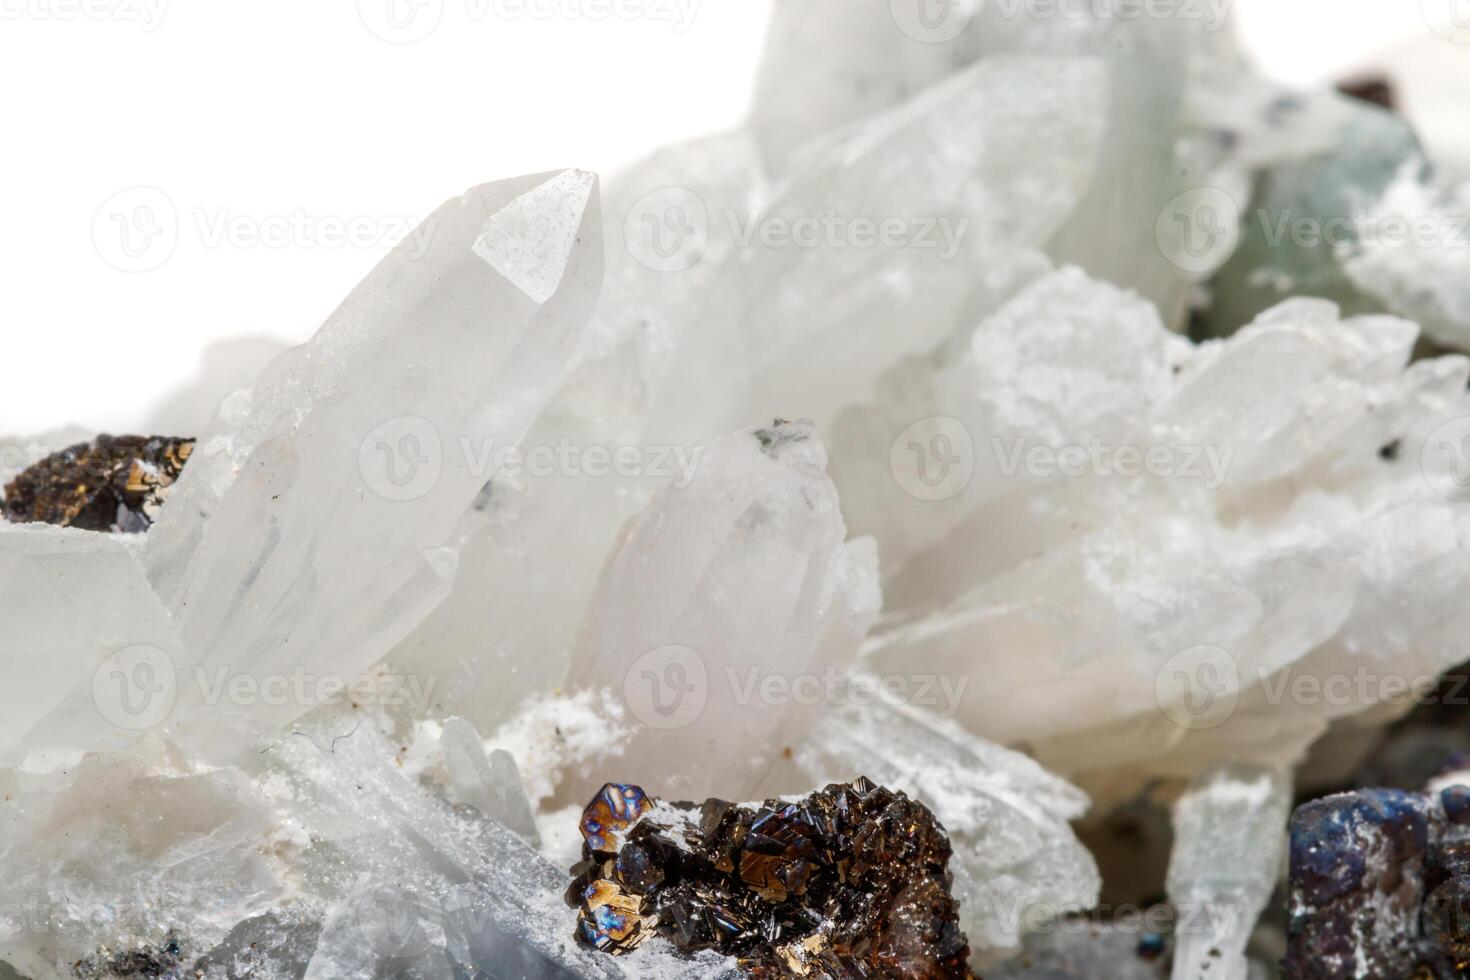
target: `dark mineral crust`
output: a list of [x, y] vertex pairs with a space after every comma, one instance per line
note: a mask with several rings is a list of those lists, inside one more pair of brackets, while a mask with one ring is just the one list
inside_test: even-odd
[[73, 976], [78, 980], [155, 980], [161, 978], [184, 976], [187, 960], [180, 937], [171, 931], [158, 945], [142, 944], [135, 948], [115, 952], [104, 950], [73, 965]]
[[79, 444], [53, 454], [25, 470], [4, 488], [3, 515], [14, 523], [40, 522], [95, 531], [144, 532], [150, 527], [170, 487], [174, 484], [194, 448], [193, 439], [101, 435], [94, 442]]
[[1446, 980], [1470, 976], [1470, 837], [1465, 806], [1470, 790], [1458, 785], [1433, 795], [1394, 790], [1365, 790], [1316, 800], [1299, 808], [1291, 821], [1290, 920], [1285, 976], [1294, 980]]
[[1397, 108], [1397, 98], [1394, 86], [1387, 76], [1376, 74], [1369, 74], [1355, 77], [1338, 83], [1338, 91], [1351, 98], [1392, 111]]
[[637, 787], [609, 784], [587, 808], [582, 819], [583, 857], [566, 898], [579, 911], [578, 940], [614, 955], [628, 952], [656, 933], [687, 953], [712, 950], [737, 958], [747, 974], [759, 978], [873, 978], [915, 980], [970, 978], [968, 941], [961, 932], [948, 869], [951, 847], [947, 834], [929, 810], [904, 796], [862, 779], [847, 785], [832, 785], [797, 802], [773, 800], [755, 807], [711, 800], [702, 804], [656, 803]]

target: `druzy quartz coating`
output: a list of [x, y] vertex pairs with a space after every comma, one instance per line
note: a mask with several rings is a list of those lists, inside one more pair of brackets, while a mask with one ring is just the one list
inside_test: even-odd
[[585, 846], [566, 898], [579, 911], [578, 940], [613, 955], [627, 953], [657, 934], [688, 954], [711, 949], [737, 958], [748, 975], [763, 978], [968, 978], [969, 944], [960, 928], [947, 865], [952, 851], [947, 834], [929, 810], [905, 796], [860, 779], [850, 784], [833, 784], [802, 799], [739, 805], [713, 799], [700, 804], [654, 802], [637, 786], [609, 785], [590, 803], [581, 822]]
[[176, 482], [196, 443], [186, 438], [100, 435], [93, 442], [77, 444], [53, 454], [25, 470], [4, 488], [3, 513], [7, 520], [17, 523], [39, 522], [94, 531], [144, 532], [151, 526], [170, 488]]

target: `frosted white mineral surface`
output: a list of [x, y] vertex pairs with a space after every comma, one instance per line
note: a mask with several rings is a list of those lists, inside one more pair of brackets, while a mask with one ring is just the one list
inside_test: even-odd
[[[747, 124], [656, 153], [606, 183], [576, 169], [499, 181], [452, 199], [366, 279], [307, 345], [285, 352], [259, 340], [213, 351], [196, 383], [165, 398], [156, 425], [200, 441], [154, 527], [144, 536], [0, 523], [0, 977], [338, 978], [682, 978], [735, 976], [735, 962], [651, 941], [625, 959], [584, 950], [563, 897], [583, 807], [604, 782], [638, 783], [660, 799], [766, 799], [864, 775], [923, 802], [949, 831], [963, 927], [988, 978], [1269, 978], [1248, 943], [1277, 883], [1293, 772], [1326, 735], [1381, 727], [1445, 669], [1470, 659], [1470, 360], [1469, 249], [1423, 237], [1401, 249], [1367, 233], [1400, 216], [1448, 227], [1470, 200], [1431, 168], [1406, 121], [1326, 92], [1294, 93], [1254, 76], [1233, 49], [1227, 24], [1191, 16], [1040, 15], [1012, 4], [957, 3], [917, 20], [888, 0], [780, 0]], [[1073, 829], [1150, 789], [1177, 800], [1167, 890], [1177, 906], [1213, 909], [1208, 926], [1171, 936], [1172, 962], [1139, 956], [1163, 941], [1127, 924], [1079, 920], [1107, 895], [1098, 860]], [[93, 432], [0, 437], [0, 482]], [[1326, 243], [1272, 230], [1358, 215], [1347, 236]]]
[[1187, 926], [1178, 930], [1172, 980], [1247, 980], [1249, 966], [1244, 954], [1253, 929], [1280, 877], [1284, 845], [1281, 829], [1291, 810], [1291, 785], [1280, 772], [1251, 767], [1223, 767], [1201, 776], [1176, 804], [1174, 817], [1175, 843], [1167, 881], [1169, 896], [1176, 909], [1189, 916]]

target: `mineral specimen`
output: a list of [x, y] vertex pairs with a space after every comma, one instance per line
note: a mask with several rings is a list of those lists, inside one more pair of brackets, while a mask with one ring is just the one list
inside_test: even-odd
[[1245, 951], [1256, 923], [1277, 885], [1284, 842], [1283, 828], [1290, 806], [1290, 782], [1281, 773], [1263, 769], [1224, 766], [1199, 778], [1176, 805], [1174, 819], [1176, 837], [1167, 879], [1169, 898], [1181, 915], [1188, 916], [1189, 927], [1178, 931], [1173, 973], [1174, 980], [1245, 980], [1249, 969]]
[[[1342, 318], [1330, 302], [1297, 299], [1274, 309], [1227, 340], [1195, 346], [1167, 332], [1147, 303], [1068, 268], [1042, 278], [977, 327], [958, 353], [898, 368], [878, 402], [850, 410], [831, 443], [834, 475], [850, 527], [877, 536], [885, 564], [885, 617], [864, 650], [873, 673], [987, 679], [966, 689], [954, 717], [973, 732], [1001, 744], [1028, 743], [1045, 766], [1077, 781], [1096, 771], [1107, 794], [1133, 794], [1149, 775], [1192, 779], [1223, 757], [1278, 768], [1293, 765], [1332, 720], [1370, 710], [1391, 692], [1375, 684], [1353, 686], [1361, 697], [1283, 697], [1280, 684], [1350, 682], [1354, 672], [1430, 679], [1465, 658], [1470, 612], [1454, 587], [1470, 535], [1470, 516], [1452, 496], [1454, 453], [1436, 451], [1435, 433], [1469, 413], [1466, 360], [1455, 356], [1409, 363], [1417, 334], [1412, 324], [1386, 317]], [[942, 417], [962, 444], [969, 478], [935, 506], [906, 492], [889, 475], [889, 450], [915, 418]], [[1395, 438], [1414, 448], [1397, 464], [1379, 455]], [[1129, 518], [1145, 507], [1162, 522], [1144, 526]], [[919, 447], [937, 464], [935, 445], [924, 436]]]
[[11, 523], [39, 522], [94, 531], [144, 532], [154, 523], [166, 498], [196, 446], [193, 439], [100, 435], [94, 442], [75, 445], [52, 455], [21, 472], [4, 489], [3, 514]]
[[[877, 557], [869, 540], [849, 540], [835, 489], [826, 473], [827, 455], [809, 423], [781, 423], [721, 439], [702, 452], [691, 484], [667, 487], [627, 526], [592, 599], [566, 687], [621, 690], [635, 729], [619, 771], [646, 785], [660, 776], [671, 793], [698, 800], [722, 792], [743, 797], [762, 792], [761, 781], [819, 712], [817, 706], [752, 696], [748, 685], [788, 684], [848, 670], [879, 610]], [[673, 569], [679, 580], [709, 582], [710, 588], [688, 591], [667, 578]], [[583, 783], [569, 790], [582, 799], [597, 787]]]
[[734, 805], [712, 798], [701, 805], [654, 803], [637, 787], [610, 784], [590, 804], [583, 818], [584, 854], [565, 897], [579, 912], [578, 937], [583, 943], [613, 953], [626, 953], [656, 933], [688, 952], [714, 949], [737, 958], [750, 976], [769, 978], [823, 977], [928, 980], [968, 977], [968, 948], [949, 889], [950, 844], [942, 827], [923, 805], [861, 778], [850, 784], [834, 784], [799, 800], [772, 800], [760, 805]]
[[[517, 443], [533, 425], [564, 371], [566, 355], [595, 306], [602, 270], [597, 177], [570, 170], [489, 183], [448, 202], [427, 220], [426, 250], [403, 245], [387, 256], [308, 343], [278, 358], [252, 387], [229, 397], [205, 436], [140, 557], [151, 585], [177, 624], [191, 666], [254, 686], [291, 671], [349, 679], [376, 663], [442, 602], [455, 576], [457, 527], [492, 476], [476, 460], [487, 447]], [[268, 733], [312, 707], [295, 699], [231, 699], [208, 706], [197, 684], [180, 691], [179, 707], [196, 751], [225, 752], [241, 746], [240, 732]]]
[[[1361, 794], [1308, 805], [1296, 818], [1290, 950], [1282, 903], [1270, 904], [1290, 789], [1338, 788], [1406, 704], [1397, 694], [1470, 657], [1467, 360], [1426, 349], [1470, 349], [1465, 250], [1433, 237], [1399, 249], [1354, 232], [1340, 250], [1309, 245], [1281, 218], [1428, 217], [1450, 232], [1470, 193], [1451, 171], [1427, 168], [1409, 119], [1325, 91], [1297, 93], [1253, 74], [1224, 32], [1164, 2], [1143, 17], [956, 1], [914, 13], [896, 0], [778, 0], [754, 108], [742, 127], [659, 151], [607, 183], [573, 170], [489, 183], [450, 201], [380, 265], [303, 348], [246, 342], [208, 355], [199, 384], [170, 397], [148, 430], [202, 434], [166, 505], [143, 501], [149, 526], [112, 506], [52, 495], [71, 527], [0, 522], [0, 977], [126, 970], [279, 980], [476, 977], [593, 980], [832, 975], [1257, 980], [1282, 956], [1299, 978], [1399, 979], [1459, 962], [1469, 790]], [[0, 438], [0, 483], [96, 433]], [[1158, 909], [1164, 889], [1193, 925], [1140, 928], [1100, 917], [1120, 900]], [[1107, 844], [1121, 804], [1147, 798], [1154, 822], [1135, 847]], [[610, 772], [682, 799], [766, 799], [759, 806], [659, 804], [625, 784], [589, 800]], [[1470, 749], [1470, 740], [1436, 736], [1384, 747], [1398, 777], [1400, 756]], [[584, 847], [573, 932], [562, 871]], [[500, 464], [551, 450], [550, 472]], [[121, 487], [168, 490], [128, 466]]]
[[1298, 809], [1291, 820], [1290, 945], [1284, 968], [1292, 980], [1403, 980], [1441, 957], [1420, 929], [1430, 891], [1430, 844], [1438, 838], [1441, 817], [1429, 799], [1418, 794], [1384, 790], [1346, 794], [1311, 802]]
[[156, 945], [144, 944], [139, 948], [115, 952], [103, 951], [94, 956], [79, 961], [72, 967], [75, 980], [143, 980], [160, 977], [181, 976], [186, 963], [182, 940], [171, 932]]

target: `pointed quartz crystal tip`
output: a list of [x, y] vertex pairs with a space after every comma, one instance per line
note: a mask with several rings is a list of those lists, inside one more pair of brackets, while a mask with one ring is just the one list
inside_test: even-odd
[[541, 844], [535, 822], [533, 806], [528, 797], [518, 765], [510, 753], [498, 749], [487, 754], [478, 732], [466, 720], [454, 718], [445, 723], [441, 741], [450, 788], [458, 802], [468, 804], [516, 834], [534, 848]]
[[820, 976], [839, 980], [880, 977], [944, 980], [969, 978], [969, 945], [958, 923], [958, 903], [950, 892], [950, 839], [927, 807], [861, 777], [851, 784], [833, 784], [804, 798], [738, 805], [712, 798], [701, 805], [655, 802], [637, 787], [609, 783], [588, 807], [580, 824], [586, 843], [565, 900], [579, 912], [576, 936], [583, 945], [616, 955], [631, 952], [655, 934], [669, 940], [684, 954], [712, 951], [736, 958], [749, 976], [771, 980]]
[[[353, 677], [375, 664], [444, 600], [456, 577], [459, 521], [480, 495], [487, 479], [470, 450], [516, 444], [528, 434], [561, 381], [567, 359], [596, 305], [604, 266], [597, 176], [569, 169], [479, 186], [448, 202], [380, 263], [307, 344], [281, 355], [251, 387], [225, 400], [138, 558], [155, 592], [172, 615], [190, 657], [181, 667], [253, 685], [297, 671], [316, 676]], [[223, 758], [245, 747], [256, 734], [289, 722], [314, 706], [309, 698], [210, 704], [195, 684], [179, 694], [179, 739], [193, 751]]]
[[145, 532], [153, 523], [171, 487], [177, 481], [194, 448], [195, 440], [186, 438], [100, 435], [93, 441], [74, 445], [55, 453], [24, 470], [4, 487], [2, 515], [13, 523], [43, 523], [92, 531]]

